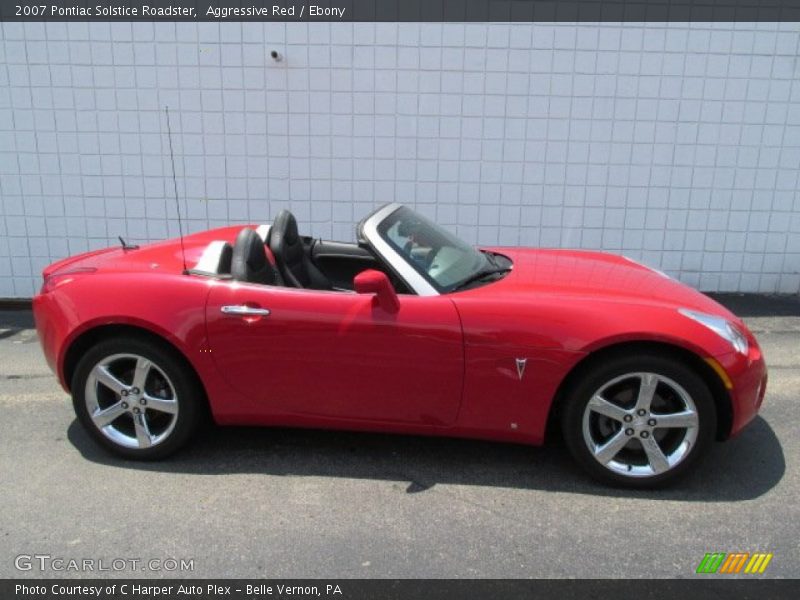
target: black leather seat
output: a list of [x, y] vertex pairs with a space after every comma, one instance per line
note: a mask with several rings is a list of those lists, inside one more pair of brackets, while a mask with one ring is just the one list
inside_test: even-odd
[[312, 263], [304, 248], [303, 241], [299, 236], [296, 218], [287, 210], [282, 210], [273, 222], [269, 235], [269, 247], [274, 257], [278, 269], [286, 285], [290, 287], [329, 290], [333, 288], [328, 278]]
[[234, 244], [231, 262], [231, 275], [234, 280], [252, 283], [272, 285], [281, 285], [280, 279], [268, 259], [263, 241], [254, 229], [244, 228], [239, 233]]

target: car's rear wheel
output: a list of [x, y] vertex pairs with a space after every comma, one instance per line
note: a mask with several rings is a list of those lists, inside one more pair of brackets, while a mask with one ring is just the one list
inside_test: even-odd
[[716, 424], [716, 411], [712, 395], [701, 377], [685, 364], [667, 357], [641, 355], [614, 359], [593, 365], [567, 392], [567, 404], [562, 414], [562, 428], [567, 445], [575, 458], [591, 475], [603, 482], [637, 488], [654, 487], [670, 483], [687, 472], [713, 441]]
[[185, 444], [198, 424], [202, 391], [191, 369], [173, 352], [159, 344], [140, 338], [101, 341], [86, 353], [77, 366], [72, 381], [73, 404], [77, 417], [92, 437], [104, 447], [127, 458], [142, 459], [157, 459], [167, 456]]

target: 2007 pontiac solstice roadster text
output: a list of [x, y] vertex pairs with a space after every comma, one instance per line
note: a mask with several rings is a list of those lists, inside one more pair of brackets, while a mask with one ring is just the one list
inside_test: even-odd
[[[103, 17], [121, 18], [128, 17], [162, 18], [197, 17], [196, 7], [190, 6], [158, 6], [143, 4], [138, 6], [122, 5], [100, 5], [92, 6], [74, 5], [70, 6], [41, 4], [15, 4], [15, 17], [46, 16], [58, 18], [80, 18]], [[204, 15], [220, 19], [249, 17], [258, 18], [269, 18], [306, 17], [315, 18], [330, 17], [343, 18], [347, 7], [337, 7], [301, 4], [286, 7], [277, 5], [267, 6], [256, 6], [222, 7], [209, 5]]]

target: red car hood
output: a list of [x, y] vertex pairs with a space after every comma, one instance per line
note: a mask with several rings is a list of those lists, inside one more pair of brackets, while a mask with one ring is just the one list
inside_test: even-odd
[[472, 290], [481, 294], [496, 294], [498, 298], [512, 296], [516, 299], [561, 296], [573, 298], [585, 297], [589, 300], [624, 303], [651, 304], [688, 308], [740, 321], [732, 313], [704, 294], [657, 271], [624, 257], [605, 253], [577, 250], [509, 248], [493, 248], [492, 250], [513, 260], [513, 271], [507, 276], [497, 282]]

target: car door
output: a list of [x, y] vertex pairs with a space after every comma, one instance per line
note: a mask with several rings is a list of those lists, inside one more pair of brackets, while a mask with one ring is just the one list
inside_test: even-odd
[[206, 309], [207, 329], [212, 357], [228, 384], [257, 403], [266, 415], [301, 415], [358, 420], [444, 425], [455, 422], [461, 402], [464, 357], [460, 320], [452, 301], [445, 297], [400, 296], [400, 310], [391, 314], [376, 304], [374, 295], [287, 288], [220, 281], [210, 290]]

